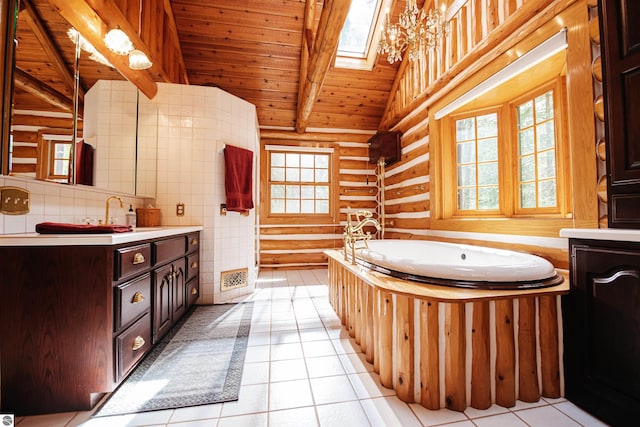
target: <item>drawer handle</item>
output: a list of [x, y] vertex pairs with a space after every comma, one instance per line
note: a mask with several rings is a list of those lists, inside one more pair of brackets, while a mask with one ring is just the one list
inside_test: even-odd
[[134, 339], [133, 343], [132, 350], [135, 351], [139, 350], [141, 348], [145, 345], [145, 341], [142, 336], [138, 336]]
[[139, 291], [137, 291], [133, 296], [131, 302], [132, 304], [136, 304], [144, 301], [145, 299], [145, 297], [143, 293]]
[[198, 263], [197, 261], [193, 261], [191, 264], [191, 268], [196, 268], [198, 267]]
[[196, 238], [192, 238], [191, 242], [190, 243], [190, 244], [195, 246], [196, 245], [198, 244], [198, 239]]
[[196, 288], [192, 288], [191, 290], [191, 294], [193, 295], [197, 295], [198, 294], [198, 290]]
[[134, 265], [141, 264], [145, 262], [145, 258], [144, 258], [143, 254], [138, 252], [139, 253], [135, 253], [132, 264]]

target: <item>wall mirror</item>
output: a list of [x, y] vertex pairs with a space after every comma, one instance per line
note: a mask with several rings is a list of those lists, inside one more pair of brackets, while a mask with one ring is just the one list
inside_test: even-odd
[[[112, 152], [102, 138], [100, 147], [95, 145], [96, 137], [103, 129], [99, 127], [93, 131], [92, 138], [84, 139], [85, 127], [85, 95], [99, 81], [125, 81], [116, 69], [104, 64], [84, 51], [79, 54], [77, 74], [75, 69], [76, 57], [75, 38], [69, 35], [70, 25], [56, 11], [47, 0], [19, 0], [16, 30], [15, 65], [13, 71], [12, 114], [10, 120], [10, 138], [3, 138], [3, 153], [7, 153], [3, 172], [14, 176], [58, 182], [69, 183], [70, 179], [68, 171], [73, 159], [93, 159], [72, 165], [76, 171], [75, 182], [115, 192], [142, 196], [155, 197], [155, 189], [149, 182], [149, 176], [155, 176], [155, 160], [146, 158], [155, 154], [155, 142], [147, 129], [143, 132], [144, 147], [138, 147], [138, 108], [126, 113], [136, 115], [125, 120], [134, 127], [126, 131], [134, 133], [132, 138], [123, 138], [117, 149], [122, 160], [119, 164], [135, 170], [120, 175], [130, 177], [115, 184], [111, 181], [99, 178], [99, 168], [108, 167], [109, 161], [103, 158], [106, 152]], [[73, 99], [78, 94], [77, 135], [84, 140], [84, 147], [77, 147], [75, 155], [71, 155], [74, 116]], [[143, 122], [148, 126], [154, 123], [153, 111], [147, 99], [141, 94], [145, 101]], [[137, 89], [126, 95], [133, 96], [137, 105]], [[141, 184], [135, 178], [144, 177], [148, 180]], [[99, 108], [94, 102], [89, 108]], [[89, 163], [94, 164], [93, 174]], [[92, 152], [86, 155], [84, 149]]]

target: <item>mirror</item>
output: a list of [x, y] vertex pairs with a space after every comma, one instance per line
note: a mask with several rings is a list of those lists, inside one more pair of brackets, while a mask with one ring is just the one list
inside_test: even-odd
[[[77, 183], [94, 186], [114, 192], [151, 197], [155, 197], [155, 147], [157, 138], [150, 126], [157, 130], [157, 116], [151, 103], [141, 94], [139, 104], [137, 90], [123, 78], [117, 70], [92, 59], [82, 50], [78, 63], [79, 71], [78, 110], [77, 133], [85, 143], [76, 148], [76, 156], [71, 156], [71, 145], [74, 121], [73, 116], [75, 45], [67, 33], [70, 26], [53, 8], [47, 0], [20, 0], [16, 34], [17, 45], [15, 53], [14, 86], [12, 97], [11, 138], [2, 144], [10, 144], [10, 161], [10, 175], [69, 183], [70, 158], [76, 157], [79, 161], [76, 176]], [[104, 95], [98, 103], [85, 102], [86, 94], [100, 81], [116, 81], [131, 88], [127, 102], [131, 107], [118, 117], [112, 116], [111, 128], [104, 124]], [[92, 124], [84, 118], [88, 114], [97, 120]], [[137, 125], [145, 122], [145, 128], [139, 132]], [[124, 92], [119, 91], [114, 96], [125, 97]], [[115, 126], [120, 128], [120, 134], [114, 133]], [[108, 174], [119, 179], [104, 178]], [[137, 178], [146, 178], [144, 182], [138, 182]], [[121, 123], [113, 122], [119, 118]]]

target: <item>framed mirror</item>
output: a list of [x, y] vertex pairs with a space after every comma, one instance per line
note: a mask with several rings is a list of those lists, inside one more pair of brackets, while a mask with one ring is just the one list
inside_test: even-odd
[[[15, 59], [13, 74], [12, 111], [8, 138], [3, 138], [3, 173], [21, 177], [67, 183], [72, 182], [69, 170], [76, 169], [76, 183], [120, 193], [154, 196], [155, 191], [147, 184], [138, 186], [145, 189], [143, 193], [137, 190], [136, 180], [137, 174], [136, 161], [145, 158], [138, 154], [138, 135], [136, 125], [138, 121], [137, 90], [132, 86], [129, 102], [134, 103], [134, 109], [120, 114], [131, 114], [119, 126], [132, 126], [132, 137], [119, 139], [117, 147], [109, 148], [109, 138], [100, 138], [103, 129], [98, 124], [92, 132], [91, 138], [85, 138], [85, 95], [100, 81], [118, 81], [126, 85], [126, 81], [118, 71], [81, 51], [78, 62], [79, 74], [75, 72], [76, 45], [69, 33], [70, 25], [56, 11], [47, 0], [20, 0], [17, 17]], [[110, 156], [112, 167], [115, 150], [123, 161], [117, 163], [123, 168], [134, 169], [120, 174], [128, 180], [120, 179], [117, 185], [112, 185], [112, 181], [101, 179], [110, 163], [104, 156]], [[147, 129], [143, 139], [145, 156], [153, 152], [153, 142]], [[75, 155], [71, 155], [73, 127], [74, 120], [77, 125], [77, 142]], [[74, 87], [78, 78], [78, 116], [74, 117], [73, 102], [75, 94]], [[153, 109], [146, 106], [144, 122], [153, 122]], [[88, 107], [96, 109], [92, 116], [100, 117], [102, 106], [94, 103]], [[145, 161], [143, 175], [148, 178], [150, 161]], [[98, 138], [102, 145], [97, 147]], [[78, 163], [71, 164], [77, 157]]]

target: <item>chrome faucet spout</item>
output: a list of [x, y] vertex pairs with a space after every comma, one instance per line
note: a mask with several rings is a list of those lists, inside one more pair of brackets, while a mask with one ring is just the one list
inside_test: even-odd
[[124, 202], [122, 198], [114, 195], [107, 198], [106, 202], [105, 211], [105, 224], [109, 224], [109, 216], [110, 204], [111, 200], [115, 200], [114, 199], [119, 201], [120, 208], [124, 208]]

